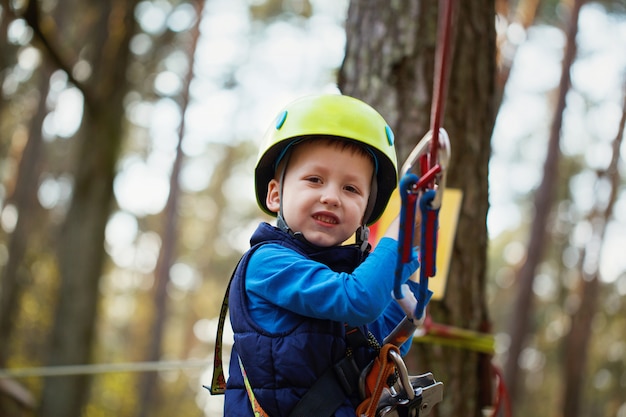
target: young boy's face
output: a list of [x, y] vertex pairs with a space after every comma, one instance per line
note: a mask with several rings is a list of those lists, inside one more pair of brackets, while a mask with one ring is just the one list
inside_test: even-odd
[[[326, 247], [340, 244], [350, 238], [362, 223], [365, 210], [368, 202], [373, 171], [373, 162], [367, 155], [352, 148], [343, 146], [339, 143], [329, 143], [325, 141], [306, 141], [294, 147], [289, 159], [284, 178], [282, 201], [284, 218], [289, 227], [295, 232], [301, 232], [308, 241], [319, 246]], [[278, 179], [272, 179], [268, 185], [267, 206], [271, 211], [278, 213], [280, 208], [280, 185]]]

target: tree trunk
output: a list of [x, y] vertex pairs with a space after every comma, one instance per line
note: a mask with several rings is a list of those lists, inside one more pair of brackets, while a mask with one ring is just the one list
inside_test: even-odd
[[[104, 233], [113, 202], [113, 181], [115, 174], [115, 166], [121, 143], [124, 115], [123, 99], [127, 92], [126, 70], [128, 58], [128, 44], [135, 28], [134, 13], [135, 1], [121, 1], [103, 2], [95, 1], [90, 4], [82, 3], [98, 20], [94, 25], [92, 34], [87, 41], [90, 45], [89, 51], [93, 54], [90, 61], [93, 72], [86, 85], [81, 87], [85, 98], [85, 110], [78, 137], [80, 142], [72, 198], [58, 243], [57, 252], [61, 279], [58, 305], [50, 343], [48, 365], [63, 365], [89, 363], [94, 336], [99, 293], [99, 282], [104, 261]], [[80, 415], [89, 393], [89, 376], [72, 376], [48, 378], [44, 384], [39, 415], [75, 417]]]
[[[485, 293], [487, 258], [488, 163], [490, 155], [490, 140], [495, 118], [495, 28], [493, 23], [495, 8], [493, 0], [467, 2], [458, 1], [450, 82], [443, 126], [450, 135], [452, 154], [448, 175], [448, 186], [462, 190], [464, 195], [445, 297], [440, 301], [431, 303], [429, 309], [434, 321], [467, 329], [483, 331], [489, 327]], [[403, 161], [411, 150], [428, 130], [433, 87], [434, 54], [437, 43], [437, 2], [391, 2], [379, 0], [368, 2], [351, 1], [348, 13], [346, 57], [339, 75], [339, 86], [344, 93], [357, 96], [376, 107], [390, 124], [395, 133], [399, 160]], [[412, 373], [432, 371], [436, 379], [444, 382], [444, 401], [435, 408], [434, 416], [480, 416], [485, 401], [480, 378], [489, 378], [484, 371], [484, 362], [480, 355], [469, 351], [430, 345], [415, 344], [412, 348]]]
[[[41, 131], [44, 119], [48, 112], [45, 99], [49, 89], [49, 78], [51, 71], [45, 67], [41, 72], [39, 87], [41, 97], [27, 135], [26, 143], [19, 158], [18, 174], [8, 201], [16, 207], [18, 214], [17, 223], [11, 235], [9, 245], [9, 258], [3, 269], [0, 285], [2, 289], [0, 293], [0, 340], [10, 341], [11, 339], [19, 309], [19, 304], [23, 291], [27, 286], [30, 278], [26, 268], [20, 268], [23, 261], [33, 232], [37, 230], [37, 219], [41, 219], [42, 213], [38, 209], [37, 192], [41, 166], [43, 142]], [[0, 346], [0, 367], [6, 366], [10, 344], [3, 342]]]
[[[49, 90], [50, 69], [44, 66], [39, 81], [39, 89], [41, 97], [28, 131], [26, 142], [20, 156], [17, 178], [13, 186], [12, 193], [8, 201], [16, 207], [18, 214], [17, 222], [13, 231], [10, 236], [8, 251], [9, 256], [0, 276], [0, 340], [7, 342], [0, 344], [0, 368], [6, 367], [7, 361], [11, 354], [11, 350], [16, 348], [10, 343], [14, 337], [23, 294], [32, 285], [33, 277], [26, 261], [27, 254], [34, 252], [33, 248], [40, 248], [37, 243], [45, 239], [37, 234], [45, 217], [37, 200], [37, 192], [42, 169], [43, 139], [41, 134], [43, 121], [48, 112], [45, 99]], [[14, 404], [0, 394], [0, 415], [11, 415], [6, 410]], [[19, 382], [13, 382], [17, 387]]]
[[[8, 33], [9, 24], [14, 17], [9, 10], [9, 0], [3, 0], [0, 4], [4, 13], [0, 21], [0, 68], [4, 69], [0, 73], [0, 85], [3, 85], [7, 74], [4, 70], [14, 64], [15, 60], [17, 59], [16, 55], [17, 47], [9, 44], [7, 35]], [[0, 94], [0, 110], [5, 106], [8, 99], [5, 94]], [[5, 112], [0, 112], [0, 116], [4, 116]]]
[[599, 262], [603, 244], [597, 242], [604, 242], [607, 227], [612, 217], [620, 186], [620, 175], [619, 171], [620, 151], [622, 145], [626, 123], [626, 85], [621, 119], [617, 134], [612, 146], [612, 158], [609, 165], [605, 171], [599, 174], [599, 180], [605, 179], [612, 185], [608, 202], [597, 202], [588, 219], [594, 230], [588, 248], [585, 248], [581, 257], [580, 268], [579, 297], [581, 301], [579, 308], [572, 316], [570, 332], [564, 340], [565, 359], [563, 364], [564, 388], [562, 403], [562, 416], [577, 417], [584, 415], [581, 411], [583, 396], [582, 388], [588, 362], [588, 354], [592, 333], [592, 324], [597, 312], [598, 301], [601, 285], [599, 275]]
[[578, 20], [579, 12], [584, 0], [576, 0], [571, 11], [571, 18], [567, 32], [567, 41], [562, 64], [562, 70], [558, 93], [558, 100], [556, 106], [547, 146], [547, 152], [541, 184], [536, 191], [534, 204], [535, 210], [530, 235], [526, 258], [517, 276], [518, 289], [509, 327], [511, 339], [508, 355], [505, 367], [505, 380], [509, 390], [513, 407], [516, 402], [519, 378], [519, 367], [518, 363], [529, 328], [529, 320], [533, 313], [533, 296], [532, 289], [537, 268], [542, 259], [546, 241], [546, 232], [553, 202], [558, 178], [558, 169], [560, 158], [560, 149], [559, 145], [566, 95], [570, 87], [570, 69], [576, 55], [576, 34], [578, 30]]
[[[180, 197], [179, 179], [184, 157], [182, 146], [185, 130], [185, 114], [189, 104], [190, 96], [190, 86], [193, 78], [194, 60], [197, 44], [200, 34], [200, 26], [204, 0], [195, 0], [196, 23], [190, 33], [190, 41], [187, 49], [188, 69], [180, 102], [182, 116], [178, 132], [178, 141], [175, 158], [170, 179], [170, 190], [164, 213], [164, 228], [162, 234], [162, 244], [155, 270], [154, 310], [147, 356], [147, 361], [159, 361], [162, 355], [162, 341], [166, 323], [167, 301], [167, 286], [169, 282], [171, 267], [175, 258], [178, 232], [178, 204]], [[139, 408], [139, 416], [144, 417], [150, 415], [152, 411], [158, 409], [160, 397], [158, 393], [157, 373], [145, 373], [142, 378]]]

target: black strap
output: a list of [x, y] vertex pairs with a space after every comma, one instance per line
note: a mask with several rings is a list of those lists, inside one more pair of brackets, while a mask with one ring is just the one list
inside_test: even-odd
[[[300, 400], [290, 414], [290, 417], [327, 417], [333, 415], [336, 410], [345, 401], [346, 397], [352, 394], [358, 386], [361, 371], [357, 365], [352, 354], [348, 354], [347, 356], [333, 366], [329, 367]], [[358, 347], [371, 346], [369, 340], [358, 327], [346, 326], [346, 339], [348, 348], [353, 350]]]
[[348, 326], [346, 323], [345, 328], [345, 335], [346, 341], [348, 348], [355, 349], [361, 347], [365, 347], [370, 346], [368, 337], [362, 332], [360, 328], [352, 326]]
[[290, 414], [290, 417], [325, 417], [333, 415], [334, 413], [345, 400], [348, 395], [352, 394], [357, 386], [360, 375], [360, 371], [357, 366], [352, 356], [348, 356], [333, 366], [327, 369], [324, 373], [301, 399]]

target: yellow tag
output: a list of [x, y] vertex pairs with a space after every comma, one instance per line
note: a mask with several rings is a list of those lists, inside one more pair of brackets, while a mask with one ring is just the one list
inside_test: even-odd
[[[445, 293], [447, 279], [451, 257], [462, 200], [462, 191], [458, 189], [445, 188], [443, 195], [442, 204], [439, 214], [439, 227], [437, 241], [436, 266], [436, 275], [429, 279], [429, 288], [433, 293], [432, 300], [438, 300], [442, 299]], [[370, 240], [374, 246], [383, 235], [385, 231], [400, 211], [401, 202], [398, 189], [396, 188], [385, 211], [379, 220], [371, 227], [372, 235]], [[410, 278], [419, 282], [419, 271]]]

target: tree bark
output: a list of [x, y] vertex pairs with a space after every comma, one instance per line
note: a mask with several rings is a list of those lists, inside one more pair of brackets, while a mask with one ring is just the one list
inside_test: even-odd
[[[448, 186], [462, 190], [464, 195], [445, 297], [440, 301], [430, 303], [429, 311], [435, 321], [463, 328], [482, 331], [489, 327], [485, 293], [487, 258], [488, 164], [491, 150], [490, 139], [495, 120], [495, 28], [493, 22], [495, 8], [493, 0], [458, 2], [449, 90], [443, 126], [450, 135], [452, 154], [448, 175]], [[393, 2], [379, 0], [367, 2], [352, 1], [348, 12], [346, 57], [339, 75], [339, 86], [344, 93], [357, 96], [377, 108], [394, 130], [400, 164], [428, 130], [433, 87], [434, 55], [437, 44], [437, 2]], [[484, 377], [484, 363], [478, 353], [439, 346], [414, 344], [412, 348], [412, 372], [432, 371], [436, 379], [444, 382], [444, 401], [435, 408], [433, 416], [481, 416], [484, 398], [479, 380]]]

